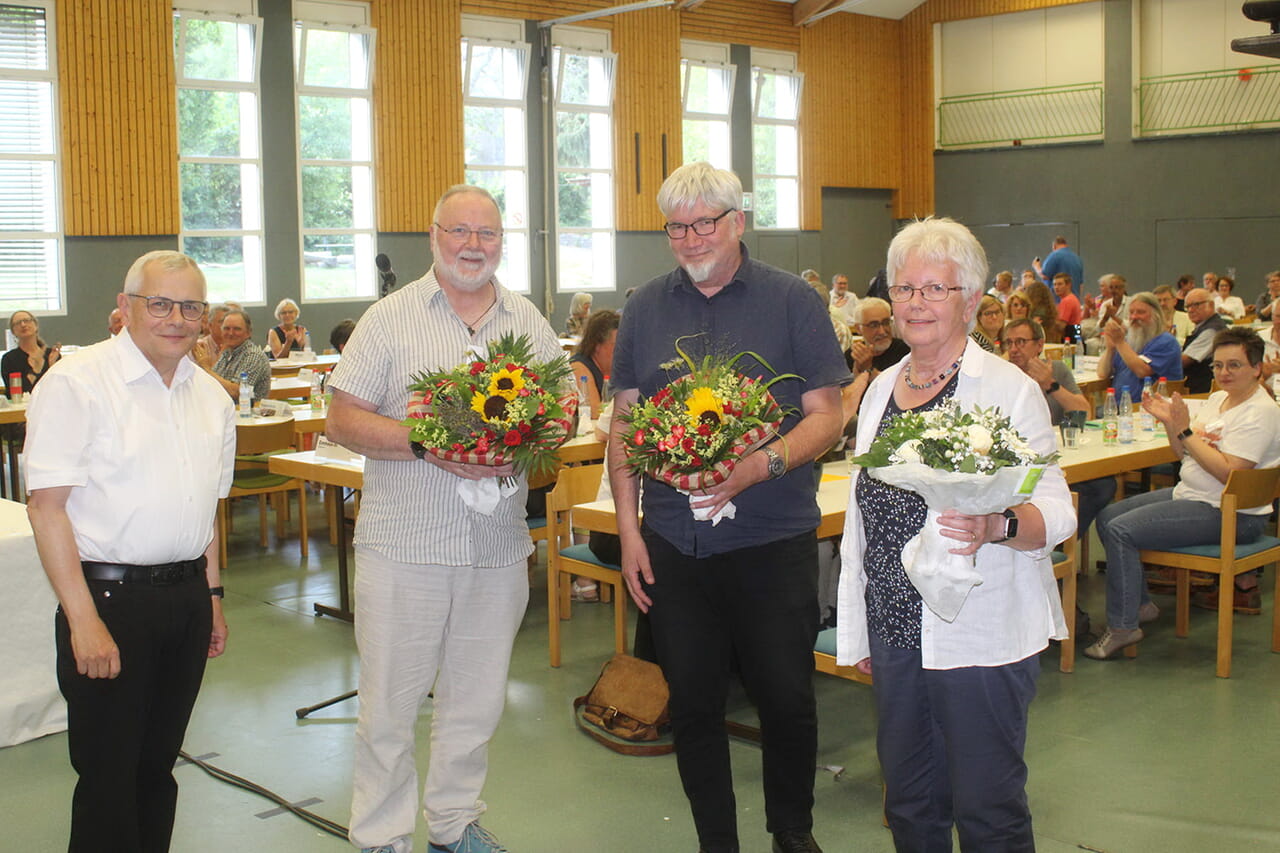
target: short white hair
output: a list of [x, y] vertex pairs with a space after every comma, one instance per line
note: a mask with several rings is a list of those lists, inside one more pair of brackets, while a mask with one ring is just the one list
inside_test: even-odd
[[146, 276], [146, 267], [155, 262], [164, 273], [193, 270], [199, 279], [202, 290], [206, 289], [205, 277], [197, 262], [189, 256], [173, 250], [154, 250], [137, 258], [126, 273], [123, 293], [128, 294], [136, 294], [140, 292]]
[[732, 171], [716, 168], [703, 160], [678, 167], [663, 183], [657, 197], [657, 203], [664, 216], [670, 218], [676, 209], [694, 206], [699, 201], [712, 208], [741, 210], [743, 193], [740, 179]]
[[866, 297], [859, 301], [855, 308], [855, 323], [861, 324], [864, 312], [869, 308], [881, 308], [891, 316], [893, 311], [890, 303], [878, 297]]
[[274, 313], [275, 320], [280, 320], [282, 312], [287, 308], [291, 308], [296, 312], [300, 314], [300, 307], [294, 300], [286, 297], [279, 302], [275, 308]]
[[950, 266], [955, 270], [957, 281], [967, 301], [984, 291], [989, 268], [985, 251], [978, 240], [966, 226], [950, 218], [932, 216], [922, 220], [916, 220], [899, 231], [890, 244], [886, 267], [889, 286], [894, 286], [897, 275], [912, 257], [931, 264]]

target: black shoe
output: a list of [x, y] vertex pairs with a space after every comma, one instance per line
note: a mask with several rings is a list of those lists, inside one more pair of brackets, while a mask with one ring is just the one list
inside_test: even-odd
[[810, 831], [784, 831], [773, 835], [772, 853], [823, 853]]

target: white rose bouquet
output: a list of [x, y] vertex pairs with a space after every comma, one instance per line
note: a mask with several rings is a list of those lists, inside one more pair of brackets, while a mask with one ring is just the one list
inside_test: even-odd
[[997, 512], [1029, 500], [1045, 467], [1055, 461], [1058, 454], [1038, 455], [997, 407], [961, 412], [955, 401], [927, 412], [906, 412], [893, 417], [867, 451], [852, 460], [876, 479], [920, 495], [928, 506], [928, 518], [920, 533], [907, 542], [901, 557], [905, 572], [931, 610], [948, 623], [954, 620], [971, 589], [983, 581], [972, 556], [949, 553], [955, 543], [940, 535], [937, 517], [948, 508], [975, 515]]

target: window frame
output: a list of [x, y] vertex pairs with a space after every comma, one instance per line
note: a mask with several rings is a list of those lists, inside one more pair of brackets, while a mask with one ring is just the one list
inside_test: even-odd
[[[376, 58], [376, 30], [369, 26], [347, 21], [330, 22], [307, 17], [315, 3], [297, 3], [294, 10], [293, 35], [295, 129], [298, 141], [296, 180], [298, 212], [298, 257], [301, 300], [317, 303], [372, 301], [379, 297], [375, 263], [378, 247], [376, 196], [377, 176], [376, 172], [373, 112], [373, 76]], [[301, 105], [303, 97], [340, 98], [364, 102], [368, 119], [367, 134], [358, 146], [353, 132], [352, 157], [325, 159], [303, 157], [302, 147], [303, 122]], [[308, 37], [310, 32], [335, 32], [363, 36], [366, 47], [363, 60], [365, 79], [363, 86], [340, 86], [309, 84], [306, 80]], [[349, 169], [352, 183], [352, 225], [348, 227], [307, 227], [303, 173], [310, 167]], [[322, 236], [351, 238], [354, 289], [337, 295], [321, 295], [308, 291], [307, 238]], [[322, 4], [327, 8], [340, 11], [350, 9], [352, 16], [369, 13], [367, 5], [334, 1]], [[366, 146], [368, 158], [357, 158], [355, 149]], [[360, 196], [357, 200], [357, 184], [362, 184]], [[361, 249], [361, 237], [367, 241], [366, 248]], [[368, 226], [356, 225], [364, 219]]]
[[[691, 161], [688, 145], [687, 126], [692, 123], [723, 124], [727, 149], [723, 158], [708, 159], [717, 168], [732, 169], [733, 139], [732, 117], [737, 66], [728, 61], [727, 46], [722, 51], [726, 54], [722, 62], [690, 54], [707, 52], [682, 43], [681, 75], [682, 131], [682, 160], [686, 163]], [[721, 72], [727, 75], [725, 94], [726, 109], [723, 113], [696, 111], [689, 108], [689, 96], [691, 76], [689, 69], [693, 67], [699, 67]]]
[[[249, 218], [246, 202], [248, 197], [242, 184], [241, 213], [241, 227], [237, 229], [189, 229], [184, 226], [185, 212], [180, 210], [179, 250], [187, 254], [187, 238], [224, 237], [238, 237], [244, 239], [242, 246], [244, 268], [243, 291], [237, 296], [215, 295], [217, 301], [236, 301], [246, 305], [264, 305], [266, 301], [265, 264], [266, 249], [261, 96], [261, 71], [263, 20], [257, 15], [221, 12], [208, 12], [191, 8], [175, 7], [173, 13], [177, 29], [175, 33], [175, 115], [179, 116], [179, 187], [181, 207], [181, 173], [183, 164], [205, 164], [239, 166], [242, 176], [247, 165], [256, 170], [256, 228], [244, 227]], [[182, 154], [181, 129], [178, 103], [182, 89], [247, 94], [252, 95], [255, 101], [256, 157], [189, 156]], [[254, 26], [254, 47], [252, 79], [248, 82], [188, 77], [184, 75], [186, 31], [185, 20], [208, 20]], [[249, 240], [244, 238], [256, 239], [256, 268], [251, 275]]]
[[[46, 65], [45, 69], [25, 69], [13, 67], [0, 67], [0, 80], [7, 82], [47, 84], [48, 128], [39, 128], [47, 135], [49, 147], [46, 152], [0, 150], [0, 162], [15, 163], [49, 164], [53, 230], [0, 230], [0, 252], [9, 243], [42, 243], [49, 272], [39, 287], [41, 295], [27, 296], [17, 291], [0, 290], [0, 304], [6, 304], [14, 310], [29, 310], [34, 316], [65, 316], [67, 312], [63, 179], [56, 21], [57, 13], [55, 0], [14, 0], [5, 4], [20, 8], [42, 10], [44, 21], [44, 49]], [[33, 300], [42, 302], [41, 307], [32, 307]], [[0, 275], [5, 271], [0, 264]]]
[[[791, 54], [777, 54], [773, 52], [753, 51], [751, 68], [752, 80], [752, 168], [753, 228], [757, 230], [776, 231], [797, 231], [801, 229], [803, 220], [801, 181], [802, 153], [801, 117], [802, 113], [804, 74], [795, 70], [795, 57]], [[795, 173], [765, 172], [759, 169], [755, 141], [755, 132], [758, 127], [773, 128], [790, 127], [795, 135]], [[796, 185], [793, 202], [795, 213], [795, 224], [764, 224], [758, 216], [760, 188], [763, 181], [790, 180]], [[767, 75], [789, 78], [795, 81], [795, 117], [790, 119], [760, 115], [762, 97]]]

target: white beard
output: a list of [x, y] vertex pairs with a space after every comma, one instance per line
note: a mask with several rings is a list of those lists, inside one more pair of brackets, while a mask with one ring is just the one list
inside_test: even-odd
[[696, 284], [706, 281], [714, 271], [716, 265], [714, 261], [705, 261], [705, 262], [685, 264], [684, 268], [692, 281]]
[[1157, 322], [1145, 327], [1135, 324], [1131, 325], [1126, 334], [1126, 341], [1139, 355], [1144, 349], [1162, 330]]
[[452, 264], [442, 265], [447, 274], [448, 283], [459, 290], [467, 292], [476, 292], [490, 282], [499, 264], [499, 260], [484, 264], [480, 270], [474, 273], [469, 273], [465, 271], [461, 263], [461, 256], [459, 255]]

